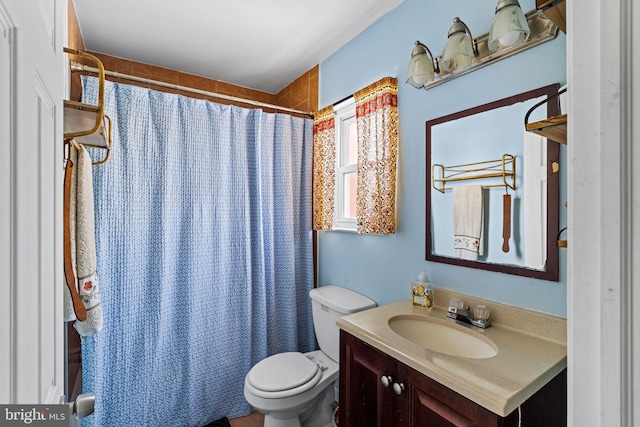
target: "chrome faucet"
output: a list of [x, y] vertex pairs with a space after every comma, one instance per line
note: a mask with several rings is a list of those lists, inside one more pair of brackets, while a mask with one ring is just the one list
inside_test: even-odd
[[470, 311], [468, 306], [465, 308], [460, 308], [453, 306], [449, 306], [447, 313], [447, 317], [456, 320], [464, 322], [480, 328], [487, 328], [491, 326], [491, 322], [489, 319], [489, 311], [487, 307], [483, 306], [478, 306], [474, 307], [474, 314]]

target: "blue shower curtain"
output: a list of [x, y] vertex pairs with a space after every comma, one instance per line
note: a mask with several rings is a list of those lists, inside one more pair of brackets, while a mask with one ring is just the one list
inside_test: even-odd
[[[243, 396], [244, 377], [251, 367], [266, 356], [283, 351], [308, 351], [315, 348], [308, 292], [313, 286], [311, 223], [311, 174], [312, 120], [219, 104], [127, 85], [107, 82], [105, 90], [106, 113], [114, 120], [114, 142], [110, 161], [94, 168], [98, 272], [104, 317], [104, 331], [83, 341], [83, 391], [96, 393], [96, 412], [82, 424], [109, 427], [136, 426], [201, 426], [219, 418], [246, 415], [251, 411]], [[97, 79], [83, 78], [83, 101], [94, 104], [97, 97]]]

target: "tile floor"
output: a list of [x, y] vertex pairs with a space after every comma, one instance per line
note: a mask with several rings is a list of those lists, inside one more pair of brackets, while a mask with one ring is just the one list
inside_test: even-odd
[[264, 415], [256, 411], [251, 414], [247, 416], [233, 419], [230, 420], [231, 427], [263, 427], [264, 423]]

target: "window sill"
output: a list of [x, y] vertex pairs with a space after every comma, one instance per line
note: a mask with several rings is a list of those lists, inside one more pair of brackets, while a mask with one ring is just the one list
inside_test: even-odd
[[328, 231], [335, 232], [348, 233], [357, 234], [357, 232], [356, 228], [335, 227], [334, 227], [333, 229]]

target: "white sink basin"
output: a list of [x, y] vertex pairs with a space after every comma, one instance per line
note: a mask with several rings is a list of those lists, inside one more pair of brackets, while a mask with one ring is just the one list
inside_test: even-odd
[[491, 340], [474, 331], [453, 324], [439, 323], [421, 316], [399, 315], [390, 318], [388, 324], [393, 331], [405, 339], [417, 345], [429, 350], [453, 356], [480, 359], [494, 357], [498, 352], [498, 348]]

